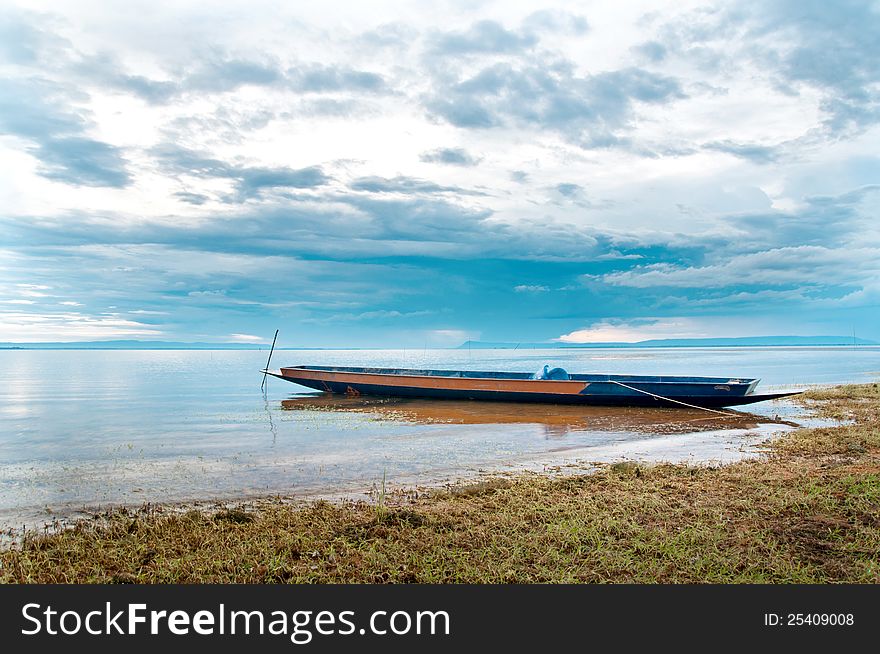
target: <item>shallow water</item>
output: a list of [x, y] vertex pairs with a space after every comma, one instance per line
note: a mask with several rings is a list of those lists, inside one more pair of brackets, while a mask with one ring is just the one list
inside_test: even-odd
[[[486, 403], [317, 397], [309, 390], [270, 377], [266, 396], [259, 389], [266, 351], [188, 351], [0, 350], [0, 528], [33, 525], [89, 507], [280, 494], [299, 496], [364, 492], [385, 476], [390, 485], [433, 483], [489, 470], [536, 468], [586, 461], [638, 458], [656, 460], [727, 461], [755, 454], [754, 444], [803, 420], [795, 405], [780, 401], [751, 405], [734, 420], [685, 409], [645, 410], [511, 405]], [[533, 371], [548, 363], [576, 372], [692, 374], [764, 378], [759, 390], [814, 384], [870, 381], [880, 377], [880, 348], [657, 349], [559, 350], [277, 351], [272, 366], [310, 364], [422, 367]]]

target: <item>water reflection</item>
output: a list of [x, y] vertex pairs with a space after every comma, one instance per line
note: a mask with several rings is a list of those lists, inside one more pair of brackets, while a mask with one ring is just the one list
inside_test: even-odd
[[719, 415], [695, 409], [681, 408], [632, 408], [421, 399], [407, 398], [359, 397], [325, 394], [297, 395], [281, 401], [281, 409], [289, 411], [358, 413], [374, 420], [424, 425], [435, 424], [496, 425], [513, 424], [542, 426], [547, 438], [562, 438], [570, 434], [591, 431], [636, 433], [666, 435], [730, 429], [753, 429], [761, 425], [774, 424], [797, 426], [794, 422], [737, 411], [727, 411], [727, 415]]

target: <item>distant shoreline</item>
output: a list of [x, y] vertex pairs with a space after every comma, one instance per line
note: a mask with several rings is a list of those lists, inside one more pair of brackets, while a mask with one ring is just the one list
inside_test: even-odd
[[[869, 342], [863, 343], [757, 344], [740, 344], [708, 345], [704, 344], [678, 345], [601, 344], [580, 346], [556, 346], [549, 344], [516, 348], [504, 346], [444, 347], [430, 347], [425, 349], [435, 350], [459, 351], [466, 349], [483, 351], [496, 350], [526, 351], [539, 350], [595, 350], [612, 349], [616, 350], [685, 349], [736, 349], [795, 348], [799, 349], [824, 348], [868, 349], [880, 347], [880, 343]], [[67, 345], [49, 345], [35, 344], [10, 346], [0, 345], [0, 351], [87, 351], [269, 351], [269, 345], [257, 347], [235, 347], [219, 344], [215, 346], [111, 346]], [[276, 347], [275, 351], [413, 351], [424, 349], [420, 347]]]
[[[556, 341], [552, 342], [467, 341], [457, 346], [436, 347], [413, 346], [379, 347], [375, 346], [357, 347], [342, 347], [276, 346], [275, 350], [294, 351], [372, 351], [395, 350], [401, 351], [430, 349], [435, 350], [578, 350], [601, 349], [659, 349], [704, 348], [709, 349], [748, 348], [873, 347], [880, 346], [878, 342], [867, 339], [835, 335], [817, 336], [762, 336], [740, 337], [656, 339], [632, 342], [570, 343]], [[0, 342], [0, 350], [162, 350], [217, 351], [226, 350], [249, 351], [264, 351], [270, 349], [270, 343], [152, 341], [128, 339], [72, 342], [68, 341], [13, 342]]]

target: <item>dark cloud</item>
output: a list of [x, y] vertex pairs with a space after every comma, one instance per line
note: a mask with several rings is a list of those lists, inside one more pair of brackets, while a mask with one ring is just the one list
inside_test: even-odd
[[180, 94], [188, 92], [209, 93], [227, 92], [246, 85], [265, 86], [278, 85], [286, 82], [285, 74], [274, 61], [256, 61], [215, 54], [195, 58], [184, 67], [168, 72], [165, 79], [153, 79], [140, 75], [130, 74], [116, 56], [106, 51], [87, 54], [81, 52], [70, 43], [48, 31], [34, 26], [47, 21], [44, 16], [20, 16], [11, 25], [0, 17], [0, 37], [7, 31], [9, 39], [0, 38], [0, 52], [5, 48], [17, 62], [40, 66], [45, 71], [61, 72], [66, 78], [134, 95], [153, 104], [167, 103]]
[[154, 104], [160, 104], [169, 101], [178, 90], [178, 86], [174, 82], [152, 80], [143, 76], [135, 75], [118, 74], [110, 83], [118, 89], [132, 94], [138, 96], [147, 101]]
[[880, 61], [880, 13], [875, 2], [860, 0], [844, 0], [836, 2], [778, 0], [767, 4], [761, 3], [756, 9], [757, 31], [769, 32], [788, 37], [786, 46], [774, 51], [781, 74], [789, 81], [809, 84], [828, 92], [822, 108], [827, 113], [826, 126], [834, 134], [853, 128], [859, 129], [880, 122], [880, 69], [875, 62]]
[[562, 195], [568, 197], [573, 197], [580, 193], [583, 189], [580, 185], [572, 183], [561, 183], [556, 186], [556, 190]]
[[20, 17], [4, 11], [0, 16], [0, 57], [4, 61], [15, 64], [30, 64], [36, 62], [42, 47], [43, 33], [28, 22], [20, 19]]
[[441, 56], [446, 55], [459, 55], [497, 53], [518, 53], [537, 45], [538, 37], [528, 32], [516, 32], [505, 29], [500, 23], [489, 20], [484, 20], [473, 24], [467, 31], [449, 32], [435, 35], [432, 40], [431, 49], [432, 54]]
[[649, 41], [633, 48], [634, 51], [652, 62], [657, 63], [661, 62], [666, 58], [667, 52], [666, 47], [661, 43], [654, 41]]
[[201, 194], [184, 191], [174, 193], [174, 196], [187, 203], [198, 206], [204, 204], [210, 200], [208, 196]]
[[771, 163], [777, 160], [781, 155], [780, 147], [756, 144], [740, 143], [729, 140], [713, 142], [702, 145], [704, 149], [723, 152], [761, 164]]
[[439, 148], [434, 150], [423, 152], [420, 156], [420, 160], [424, 162], [470, 167], [478, 165], [482, 158], [473, 156], [465, 150], [461, 148]]
[[[312, 166], [300, 169], [293, 169], [286, 167], [273, 168], [257, 166], [244, 166], [222, 161], [176, 145], [165, 144], [154, 148], [151, 152], [158, 160], [160, 166], [166, 173], [177, 176], [187, 175], [204, 179], [212, 178], [234, 180], [236, 192], [233, 197], [220, 198], [228, 202], [240, 202], [260, 195], [263, 190], [292, 189], [307, 189], [319, 187], [328, 183], [330, 179], [319, 166]], [[179, 197], [185, 201], [192, 203], [191, 193]]]
[[636, 68], [630, 68], [583, 77], [575, 75], [571, 66], [564, 62], [553, 65], [517, 67], [504, 62], [485, 68], [472, 77], [438, 88], [425, 104], [430, 113], [459, 127], [485, 128], [503, 125], [522, 125], [558, 132], [567, 140], [584, 148], [605, 147], [627, 144], [626, 133], [635, 114], [634, 101], [660, 105], [686, 96], [677, 79]]
[[0, 132], [23, 138], [29, 143], [27, 150], [41, 162], [38, 173], [45, 177], [74, 185], [123, 188], [131, 181], [120, 148], [85, 136], [92, 122], [86, 112], [75, 110], [71, 105], [73, 101], [88, 98], [82, 92], [37, 78], [21, 80], [0, 80]]
[[778, 91], [797, 96], [805, 85], [822, 93], [820, 108], [824, 115], [822, 127], [827, 137], [838, 138], [850, 132], [858, 132], [880, 122], [880, 68], [874, 63], [880, 59], [880, 13], [875, 2], [867, 0], [843, 0], [839, 2], [823, 2], [819, 0], [755, 0], [733, 6], [697, 9], [660, 26], [656, 39], [639, 47], [640, 52], [650, 58], [652, 53], [676, 56], [709, 71], [722, 74], [749, 64], [759, 67], [775, 84]]
[[126, 160], [121, 156], [120, 149], [102, 142], [82, 137], [60, 137], [45, 140], [34, 153], [41, 162], [40, 174], [47, 178], [75, 185], [124, 188], [130, 181], [130, 177], [125, 168]]
[[114, 56], [108, 53], [100, 53], [92, 56], [84, 56], [69, 65], [69, 71], [82, 79], [109, 89], [137, 96], [151, 104], [162, 104], [169, 101], [180, 92], [180, 85], [176, 82], [160, 80], [153, 80], [143, 76], [128, 74]]
[[[702, 289], [731, 289], [748, 292], [779, 289], [806, 290], [825, 289], [825, 293], [832, 296], [842, 288], [856, 289], [876, 275], [880, 268], [876, 262], [877, 249], [854, 250], [850, 255], [846, 249], [835, 249], [819, 246], [800, 245], [752, 252], [714, 261], [708, 265], [689, 267], [663, 263], [636, 267], [627, 271], [613, 273], [601, 276], [604, 283], [640, 288], [660, 287]], [[849, 260], [852, 266], [847, 270], [841, 270], [841, 265]]]
[[427, 108], [430, 114], [437, 116], [458, 127], [467, 128], [489, 128], [501, 125], [500, 117], [493, 114], [491, 110], [484, 105], [480, 98], [474, 97], [464, 93], [458, 93], [456, 98], [451, 98], [442, 92], [427, 101]]
[[601, 206], [607, 207], [611, 205], [607, 202], [596, 205], [587, 198], [584, 187], [578, 184], [570, 182], [562, 182], [548, 189], [562, 198], [554, 197], [552, 192], [550, 202], [559, 206], [566, 206], [574, 205], [586, 209], [595, 209]]
[[358, 94], [376, 94], [389, 92], [384, 77], [376, 73], [346, 67], [315, 64], [304, 64], [283, 70], [276, 62], [218, 58], [204, 60], [198, 63], [188, 72], [174, 76], [168, 80], [156, 80], [126, 73], [123, 66], [107, 55], [86, 58], [74, 65], [74, 70], [85, 78], [102, 85], [135, 95], [151, 103], [166, 103], [183, 94], [194, 93], [226, 93], [245, 86], [269, 87], [305, 94], [346, 92]]
[[230, 178], [234, 176], [235, 166], [220, 160], [212, 158], [195, 151], [176, 145], [168, 143], [154, 147], [150, 153], [157, 157], [160, 165], [164, 171], [173, 174], [185, 174], [205, 178], [213, 177], [224, 178]]
[[68, 134], [83, 132], [89, 125], [85, 116], [70, 109], [71, 101], [83, 99], [87, 96], [74, 93], [64, 86], [39, 78], [31, 78], [22, 80], [0, 79], [0, 128], [4, 133], [35, 140], [57, 134]]
[[380, 48], [395, 47], [401, 48], [406, 47], [417, 38], [417, 31], [411, 26], [401, 23], [388, 23], [379, 26], [360, 35], [356, 38], [358, 43], [372, 47]]
[[296, 115], [346, 118], [366, 115], [376, 112], [375, 107], [358, 99], [349, 98], [343, 99], [338, 99], [330, 97], [314, 97], [302, 101], [298, 106], [295, 111], [285, 115], [284, 117], [290, 117]]
[[373, 94], [389, 92], [385, 78], [379, 74], [342, 65], [331, 65], [307, 62], [284, 68], [274, 58], [233, 56], [216, 50], [194, 56], [182, 66], [165, 70], [163, 78], [156, 79], [130, 73], [124, 63], [111, 53], [104, 51], [87, 54], [78, 51], [72, 44], [48, 31], [35, 26], [44, 21], [41, 16], [0, 14], [0, 56], [14, 63], [42, 66], [65, 74], [87, 84], [134, 95], [152, 104], [165, 104], [184, 94], [226, 93], [246, 86], [269, 87], [306, 94], [334, 93]]
[[319, 93], [324, 92], [351, 91], [371, 93], [381, 93], [387, 90], [384, 78], [380, 74], [343, 67], [328, 66], [313, 64], [289, 69], [287, 73], [288, 82], [293, 89], [302, 92], [310, 92]]
[[795, 212], [750, 213], [736, 215], [729, 218], [729, 225], [739, 232], [739, 238], [732, 240], [725, 246], [725, 250], [738, 252], [783, 247], [791, 247], [801, 245], [821, 245], [839, 248], [855, 245], [853, 235], [863, 231], [865, 215], [860, 206], [865, 200], [874, 196], [880, 189], [879, 185], [867, 185], [837, 196], [816, 196], [804, 198], [804, 207]]
[[[184, 251], [198, 251], [248, 255], [326, 257], [345, 260], [399, 257], [479, 260], [486, 257], [522, 261], [541, 259], [576, 262], [593, 260], [609, 251], [626, 249], [627, 245], [612, 235], [589, 228], [550, 224], [540, 219], [509, 224], [494, 219], [492, 210], [468, 206], [447, 197], [425, 196], [392, 197], [373, 194], [326, 192], [302, 200], [292, 197], [280, 202], [250, 205], [237, 214], [227, 214], [222, 220], [133, 224], [122, 222], [112, 215], [80, 214], [49, 218], [19, 220], [0, 217], [0, 232], [14, 241], [29, 243], [31, 247], [56, 246], [92, 248], [155, 244]], [[200, 198], [184, 191], [186, 200], [199, 202]]]
[[426, 180], [404, 176], [398, 176], [394, 178], [386, 178], [375, 176], [370, 176], [357, 179], [350, 184], [350, 188], [357, 191], [366, 191], [372, 193], [432, 194], [441, 193], [453, 193], [467, 195], [483, 195], [483, 193], [457, 187], [443, 186]]
[[238, 189], [240, 194], [245, 197], [252, 197], [259, 194], [262, 189], [292, 188], [297, 189], [313, 188], [327, 184], [330, 179], [319, 166], [313, 166], [300, 169], [280, 168], [248, 167], [237, 169], [233, 176], [238, 178]]
[[209, 92], [227, 92], [246, 85], [259, 86], [273, 86], [282, 81], [283, 75], [276, 63], [251, 61], [240, 59], [204, 60], [200, 66], [181, 81], [180, 87], [186, 91]]
[[212, 112], [197, 112], [179, 116], [169, 121], [164, 131], [169, 141], [185, 140], [188, 134], [198, 133], [209, 134], [219, 142], [230, 144], [239, 143], [251, 137], [250, 133], [264, 128], [277, 118], [284, 118], [273, 111], [249, 104], [241, 105], [231, 103], [218, 106]]
[[776, 0], [752, 4], [752, 11], [741, 20], [751, 29], [751, 35], [760, 37], [751, 48], [752, 55], [780, 77], [781, 85], [789, 85], [796, 94], [798, 85], [805, 84], [818, 89], [826, 95], [820, 105], [825, 114], [824, 127], [834, 137], [853, 130], [858, 131], [880, 122], [880, 69], [876, 62], [880, 60], [880, 16], [876, 3], [865, 0], [843, 0], [839, 2]]
[[[359, 234], [375, 242], [377, 255], [382, 251], [379, 241], [406, 241], [415, 243], [468, 245], [473, 247], [487, 228], [485, 220], [491, 216], [491, 211], [474, 209], [441, 199], [431, 198], [379, 199], [372, 196], [358, 196], [340, 197], [336, 200], [344, 202], [370, 218], [362, 226]], [[459, 248], [459, 254], [465, 254], [468, 250]], [[417, 246], [409, 252], [422, 250]], [[442, 249], [436, 255], [443, 256]]]
[[535, 11], [524, 19], [522, 25], [525, 30], [532, 31], [545, 31], [555, 33], [561, 32], [582, 35], [589, 31], [589, 25], [586, 19], [582, 16], [572, 14], [562, 11], [550, 9]]

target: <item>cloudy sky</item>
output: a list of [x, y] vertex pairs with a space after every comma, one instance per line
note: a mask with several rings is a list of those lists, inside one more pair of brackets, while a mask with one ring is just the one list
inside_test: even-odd
[[466, 340], [573, 341], [777, 334], [841, 334], [880, 339], [880, 4], [854, 1], [661, 2], [233, 2], [0, 2], [0, 342], [113, 339], [257, 342], [280, 328], [285, 346], [447, 346]]

